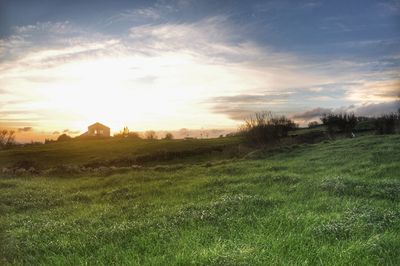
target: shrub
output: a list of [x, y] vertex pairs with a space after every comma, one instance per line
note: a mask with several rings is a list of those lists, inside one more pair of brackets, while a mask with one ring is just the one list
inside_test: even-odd
[[151, 130], [147, 131], [145, 133], [145, 138], [149, 140], [153, 140], [157, 139], [157, 136], [155, 131]]
[[167, 132], [164, 138], [166, 140], [172, 140], [174, 138], [173, 134], [168, 132], [168, 134]]
[[375, 119], [370, 117], [358, 117], [358, 122], [354, 129], [356, 132], [371, 131], [375, 129]]
[[242, 134], [250, 143], [257, 144], [264, 144], [276, 142], [282, 138], [287, 136], [289, 131], [294, 129], [298, 126], [292, 121], [284, 116], [274, 117], [271, 112], [263, 112], [261, 113], [257, 113], [253, 116], [246, 120], [244, 125], [242, 125], [241, 130]]
[[312, 121], [308, 123], [308, 128], [314, 128], [319, 126], [320, 124], [316, 121]]
[[391, 114], [386, 114], [379, 117], [375, 119], [374, 123], [376, 132], [378, 134], [393, 134], [395, 133], [396, 121], [400, 120], [400, 116], [398, 114], [394, 113], [389, 113]]
[[15, 139], [15, 131], [11, 130], [7, 130], [3, 129], [5, 130], [0, 130], [0, 149], [3, 148], [8, 148], [16, 144]]
[[65, 134], [60, 135], [57, 139], [57, 141], [68, 141], [72, 139], [69, 135]]
[[129, 131], [128, 127], [124, 127], [123, 130], [118, 133], [114, 134], [113, 138], [122, 138], [137, 139], [141, 139], [139, 133], [131, 131]]
[[349, 114], [345, 113], [337, 114], [329, 113], [331, 114], [324, 114], [321, 118], [322, 123], [327, 126], [328, 132], [331, 133], [340, 132], [351, 133], [354, 129], [357, 123], [357, 118], [353, 113]]
[[138, 134], [140, 133], [134, 132], [130, 132], [126, 133], [118, 133], [114, 134], [114, 136], [112, 137], [120, 139], [126, 138], [129, 139], [141, 139], [140, 135]]

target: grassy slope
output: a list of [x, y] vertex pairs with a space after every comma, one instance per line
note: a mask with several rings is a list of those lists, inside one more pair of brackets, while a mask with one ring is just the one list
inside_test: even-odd
[[395, 265], [400, 263], [400, 136], [370, 136], [312, 145], [303, 145], [293, 150], [274, 154], [254, 160], [214, 161], [213, 165], [191, 165], [176, 171], [138, 170], [106, 176], [84, 176], [67, 178], [49, 177], [14, 178], [0, 179], [0, 233], [0, 256], [4, 262], [32, 264], [108, 264], [112, 263], [147, 264], [251, 264], [320, 264], [333, 265], [356, 264], [390, 264]]
[[84, 164], [90, 162], [101, 160], [110, 160], [154, 153], [161, 151], [166, 151], [170, 152], [209, 148], [224, 146], [234, 145], [239, 143], [240, 139], [236, 137], [229, 138], [207, 139], [179, 140], [164, 140], [154, 141], [125, 139], [77, 140], [66, 142], [59, 142], [43, 145], [34, 145], [6, 150], [0, 150], [0, 167], [9, 167], [19, 161], [27, 160], [34, 161], [38, 165], [44, 167], [50, 167], [61, 164]]

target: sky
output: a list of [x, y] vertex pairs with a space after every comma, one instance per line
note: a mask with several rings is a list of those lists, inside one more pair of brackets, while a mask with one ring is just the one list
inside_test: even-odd
[[358, 115], [372, 116], [397, 110], [400, 106], [400, 0], [325, 1], [321, 0], [289, 1], [215, 1], [173, 0], [137, 1], [72, 1], [44, 0], [40, 1], [0, 0], [0, 128], [16, 129], [18, 140], [25, 141], [56, 137], [63, 132], [74, 136], [85, 132], [87, 126], [95, 122], [107, 124], [114, 133], [126, 126], [135, 131], [149, 130], [210, 129], [233, 130], [254, 112], [271, 111], [277, 115], [286, 115], [303, 126], [327, 112], [353, 112]]

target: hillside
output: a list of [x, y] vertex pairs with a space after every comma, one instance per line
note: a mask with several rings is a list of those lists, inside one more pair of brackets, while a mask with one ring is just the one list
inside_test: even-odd
[[139, 157], [144, 159], [147, 163], [161, 158], [153, 158], [149, 155], [160, 156], [171, 154], [177, 157], [182, 153], [182, 158], [188, 150], [192, 155], [202, 155], [216, 151], [220, 151], [224, 148], [236, 145], [240, 143], [240, 138], [234, 137], [228, 137], [230, 138], [174, 140], [155, 140], [118, 139], [112, 138], [108, 139], [78, 140], [58, 142], [42, 145], [31, 145], [4, 150], [0, 150], [0, 168], [5, 167], [11, 167], [20, 162], [24, 163], [28, 162], [38, 168], [46, 168], [56, 166], [61, 164], [68, 165], [75, 165], [94, 164], [98, 163], [103, 164], [107, 161], [122, 161], [127, 158], [134, 160]]
[[[0, 263], [5, 264], [128, 264], [141, 265], [145, 264], [254, 265], [282, 264], [369, 265], [383, 264], [398, 265], [400, 261], [400, 135], [386, 136], [370, 136], [294, 146], [270, 152], [254, 152], [245, 159], [213, 160], [204, 163], [186, 162], [177, 167], [147, 167], [112, 173], [84, 173], [68, 176], [27, 176], [0, 178]], [[35, 152], [31, 150], [13, 151], [10, 158], [2, 152], [0, 159], [4, 166], [27, 156], [25, 152]], [[70, 163], [90, 159], [87, 155], [71, 154]], [[61, 158], [48, 158], [52, 164]], [[88, 144], [86, 151], [97, 146]], [[47, 146], [51, 155], [52, 146]]]

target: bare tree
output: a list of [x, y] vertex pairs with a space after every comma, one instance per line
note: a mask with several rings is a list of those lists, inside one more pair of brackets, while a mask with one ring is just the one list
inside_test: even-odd
[[15, 131], [13, 130], [6, 130], [4, 129], [0, 131], [0, 148], [6, 148], [15, 145]]
[[145, 133], [145, 138], [149, 140], [153, 140], [157, 139], [157, 136], [155, 131], [151, 130], [147, 131]]
[[278, 141], [282, 138], [287, 137], [289, 131], [296, 129], [298, 125], [291, 120], [283, 116], [274, 116], [272, 112], [259, 112], [245, 120], [243, 125], [239, 128], [242, 135], [246, 137], [251, 143], [257, 144], [261, 144], [261, 145]]

